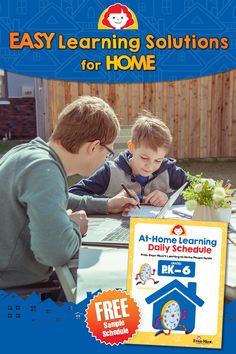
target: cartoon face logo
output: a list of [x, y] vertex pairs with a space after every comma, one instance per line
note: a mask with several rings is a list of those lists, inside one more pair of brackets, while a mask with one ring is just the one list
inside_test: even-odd
[[98, 29], [113, 29], [117, 30], [126, 29], [138, 29], [138, 25], [136, 17], [132, 10], [130, 9], [126, 6], [119, 3], [117, 3], [117, 4], [109, 6], [101, 15], [98, 24]]
[[174, 235], [178, 236], [185, 235], [186, 235], [186, 232], [183, 226], [181, 225], [177, 225], [171, 230], [171, 234]]
[[111, 27], [115, 29], [120, 29], [125, 27], [127, 22], [129, 19], [126, 13], [123, 12], [123, 8], [121, 11], [121, 13], [110, 13], [107, 19], [109, 22]]

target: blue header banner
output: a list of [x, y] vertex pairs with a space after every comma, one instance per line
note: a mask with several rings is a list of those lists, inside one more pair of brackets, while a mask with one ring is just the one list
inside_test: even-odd
[[0, 67], [9, 71], [38, 77], [72, 81], [110, 83], [135, 82], [154, 82], [194, 78], [231, 70], [236, 67], [236, 6], [233, 0], [160, 1], [152, 0], [124, 1], [120, 2], [105, 0], [59, 0], [36, 1], [24, 0], [0, 0], [0, 44], [1, 58]]

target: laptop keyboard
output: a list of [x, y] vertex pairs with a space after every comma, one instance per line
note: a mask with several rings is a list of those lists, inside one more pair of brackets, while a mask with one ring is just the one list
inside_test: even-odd
[[117, 243], [127, 243], [128, 245], [129, 239], [129, 222], [123, 222], [123, 223], [105, 236], [102, 240], [103, 242], [105, 241]]

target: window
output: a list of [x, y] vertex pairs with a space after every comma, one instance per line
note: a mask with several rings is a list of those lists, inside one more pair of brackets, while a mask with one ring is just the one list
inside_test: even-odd
[[88, 18], [91, 19], [95, 18], [95, 13], [94, 8], [90, 7], [89, 7], [87, 11]]
[[162, 10], [164, 15], [171, 15], [172, 13], [172, 0], [162, 0]]
[[8, 98], [7, 81], [6, 71], [1, 69], [0, 70], [0, 102], [2, 99], [2, 101], [7, 99]]
[[35, 305], [31, 305], [30, 308], [31, 312], [36, 312], [37, 310], [37, 306]]
[[142, 2], [139, 4], [139, 11], [143, 12], [146, 11], [146, 3]]
[[17, 4], [16, 8], [18, 16], [19, 15], [26, 15], [27, 13], [27, 1], [25, 0], [17, 0]]

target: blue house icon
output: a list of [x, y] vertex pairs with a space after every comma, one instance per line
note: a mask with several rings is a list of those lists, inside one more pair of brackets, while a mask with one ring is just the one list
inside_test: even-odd
[[[195, 326], [196, 306], [201, 307], [204, 303], [204, 301], [196, 295], [196, 282], [189, 282], [187, 287], [177, 280], [174, 280], [166, 285], [162, 288], [156, 291], [145, 299], [148, 305], [149, 304], [153, 303], [153, 311], [152, 324], [153, 328], [157, 329], [159, 331], [155, 335], [162, 333], [169, 334], [173, 330], [182, 331], [187, 334], [192, 332]], [[164, 330], [168, 330], [168, 333], [165, 333]]]

